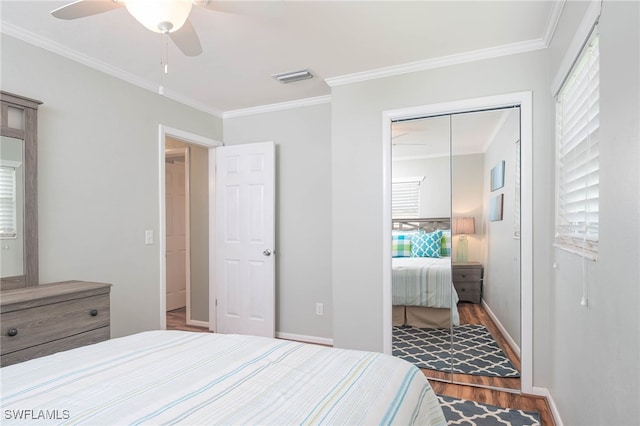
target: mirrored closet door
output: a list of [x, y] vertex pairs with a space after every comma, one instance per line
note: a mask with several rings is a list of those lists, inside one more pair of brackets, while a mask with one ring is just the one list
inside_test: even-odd
[[[394, 354], [418, 365], [429, 378], [473, 385], [519, 390], [520, 312], [519, 166], [520, 112], [518, 107], [507, 108], [405, 120], [392, 123], [392, 175], [393, 235], [392, 284], [394, 303]], [[447, 309], [448, 321], [437, 321], [437, 313]], [[413, 202], [413, 210], [402, 211], [400, 204]], [[405, 260], [397, 248], [404, 243]], [[438, 302], [438, 297], [448, 297], [448, 303]], [[438, 236], [440, 252], [433, 250]], [[418, 188], [411, 193], [409, 181]]]

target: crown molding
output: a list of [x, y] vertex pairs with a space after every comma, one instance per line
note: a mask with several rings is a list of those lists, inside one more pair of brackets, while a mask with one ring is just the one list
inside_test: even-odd
[[548, 48], [554, 36], [561, 14], [565, 4], [566, 0], [557, 0], [552, 2], [552, 8], [550, 12], [544, 34], [542, 39]]
[[[136, 86], [158, 94], [159, 87], [157, 83], [139, 77], [133, 74], [111, 65], [69, 48], [4, 21], [0, 21], [0, 32], [61, 56], [92, 68]], [[167, 98], [193, 108], [220, 118], [222, 117], [222, 113], [190, 98], [181, 95], [165, 88], [162, 95]]]
[[467, 52], [393, 66], [340, 76], [325, 79], [325, 82], [331, 87], [366, 81], [381, 78], [395, 76], [404, 74], [449, 66], [505, 56], [533, 51], [543, 49], [547, 47], [542, 39], [536, 39], [527, 41]]
[[222, 119], [233, 118], [251, 115], [284, 110], [327, 103], [331, 103], [331, 95], [320, 96], [315, 97], [266, 105], [241, 109], [227, 111], [222, 114]]

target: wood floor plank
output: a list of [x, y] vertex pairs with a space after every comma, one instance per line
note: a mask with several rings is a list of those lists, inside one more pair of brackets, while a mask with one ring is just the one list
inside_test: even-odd
[[185, 331], [206, 332], [210, 332], [207, 328], [188, 325], [186, 323], [186, 308], [185, 307], [174, 310], [166, 312], [166, 326], [167, 330], [181, 330]]

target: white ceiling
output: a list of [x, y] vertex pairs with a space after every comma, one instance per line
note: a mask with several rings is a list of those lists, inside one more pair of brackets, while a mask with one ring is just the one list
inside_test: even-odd
[[429, 158], [453, 155], [460, 155], [484, 153], [500, 129], [514, 109], [505, 109], [482, 111], [416, 119], [392, 123], [392, 152], [394, 161], [408, 160], [419, 158]]
[[[330, 88], [325, 79], [336, 80], [344, 76], [411, 64], [420, 66], [421, 61], [431, 61], [471, 52], [499, 51], [512, 48], [535, 49], [547, 45], [559, 12], [558, 3], [543, 0], [525, 1], [284, 1], [278, 15], [273, 17], [230, 14], [193, 7], [190, 18], [200, 37], [204, 53], [197, 57], [186, 57], [169, 41], [169, 74], [164, 80], [165, 95], [206, 111], [222, 115], [236, 110], [329, 95]], [[133, 19], [124, 8], [102, 14], [71, 21], [58, 20], [50, 15], [50, 11], [68, 3], [64, 1], [29, 1], [1, 0], [0, 5], [1, 31], [44, 47], [152, 90], [157, 90], [160, 82], [160, 35], [149, 31]], [[284, 85], [274, 80], [270, 75], [304, 68], [310, 69], [316, 78]]]

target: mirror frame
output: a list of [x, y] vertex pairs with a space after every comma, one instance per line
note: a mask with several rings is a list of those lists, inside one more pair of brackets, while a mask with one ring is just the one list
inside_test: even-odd
[[[3, 91], [0, 91], [1, 109], [1, 135], [23, 140], [24, 156], [24, 250], [23, 257], [24, 275], [4, 278], [0, 278], [0, 289], [4, 290], [16, 288], [35, 286], [39, 285], [38, 232], [37, 174], [37, 111], [42, 102], [37, 100], [28, 98]], [[23, 111], [23, 128], [12, 128], [8, 126], [8, 114], [9, 108], [16, 108]]]

